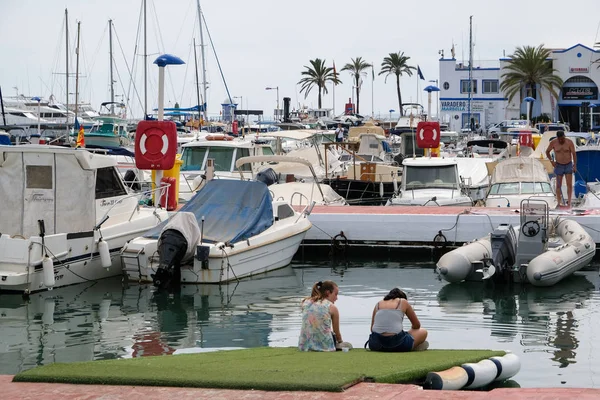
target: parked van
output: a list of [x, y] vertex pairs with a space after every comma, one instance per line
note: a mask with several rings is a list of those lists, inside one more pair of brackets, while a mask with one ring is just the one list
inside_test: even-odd
[[510, 128], [521, 128], [528, 125], [528, 120], [505, 120], [492, 126], [488, 130], [488, 135], [497, 134], [506, 132]]

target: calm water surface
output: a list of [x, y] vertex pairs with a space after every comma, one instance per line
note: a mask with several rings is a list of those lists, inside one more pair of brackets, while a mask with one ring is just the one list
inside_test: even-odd
[[477, 283], [449, 284], [438, 279], [431, 263], [352, 263], [332, 268], [325, 264], [296, 264], [258, 279], [223, 286], [207, 285], [184, 286], [178, 294], [158, 294], [151, 285], [122, 287], [120, 278], [87, 283], [32, 295], [27, 302], [18, 295], [0, 295], [0, 374], [13, 374], [42, 364], [204, 351], [213, 349], [265, 346], [296, 346], [301, 320], [298, 305], [315, 281], [331, 279], [339, 283], [340, 293], [337, 304], [340, 310], [342, 336], [356, 347], [362, 347], [369, 334], [370, 318], [374, 304], [395, 285], [406, 290], [423, 326], [428, 329], [430, 348], [477, 348], [511, 350], [521, 358], [522, 370], [513, 379], [522, 387], [600, 387], [600, 357], [593, 357], [600, 351], [600, 280], [597, 269], [579, 273], [551, 288], [520, 286], [494, 288]]

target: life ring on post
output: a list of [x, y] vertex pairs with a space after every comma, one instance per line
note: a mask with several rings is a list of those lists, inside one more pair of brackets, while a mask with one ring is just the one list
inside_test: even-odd
[[175, 124], [171, 121], [140, 121], [137, 126], [135, 139], [135, 153], [136, 167], [139, 169], [162, 170], [168, 170], [174, 167], [177, 147], [177, 133]]

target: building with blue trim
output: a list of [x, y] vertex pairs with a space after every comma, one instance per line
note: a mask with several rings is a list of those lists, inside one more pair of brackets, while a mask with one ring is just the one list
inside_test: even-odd
[[[440, 120], [448, 123], [451, 130], [460, 131], [461, 128], [470, 126], [472, 122], [484, 126], [510, 119], [519, 119], [527, 113], [524, 90], [522, 96], [517, 96], [509, 103], [506, 96], [500, 89], [503, 74], [511, 58], [500, 58], [496, 67], [491, 68], [479, 67], [475, 60], [471, 69], [467, 65], [460, 63], [454, 58], [440, 58]], [[552, 49], [552, 65], [564, 82], [557, 100], [548, 91], [537, 86], [533, 96], [535, 100], [532, 104], [531, 117], [547, 114], [553, 121], [567, 122], [573, 131], [600, 130], [600, 100], [598, 90], [600, 82], [600, 50], [595, 50], [579, 43], [567, 49]], [[471, 75], [472, 89], [469, 83], [469, 72]]]

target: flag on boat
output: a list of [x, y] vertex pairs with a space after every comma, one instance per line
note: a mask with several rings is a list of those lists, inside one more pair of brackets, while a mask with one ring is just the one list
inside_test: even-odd
[[75, 128], [78, 132], [76, 143], [76, 148], [83, 147], [85, 147], [84, 134], [84, 129], [82, 125], [80, 125], [78, 120], [76, 117], [75, 122]]
[[423, 77], [422, 71], [421, 71], [419, 66], [417, 66], [417, 70], [418, 76], [421, 80], [425, 80], [424, 75]]
[[334, 79], [337, 79], [337, 73], [335, 65], [335, 61], [333, 61], [333, 69]]
[[372, 78], [373, 82], [375, 78], [374, 68], [373, 64], [372, 66]]

